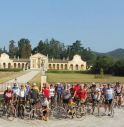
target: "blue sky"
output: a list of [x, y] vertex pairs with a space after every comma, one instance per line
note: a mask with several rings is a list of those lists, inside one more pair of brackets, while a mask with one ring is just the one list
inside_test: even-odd
[[21, 38], [27, 38], [30, 40], [33, 47], [36, 46], [39, 40], [44, 40], [47, 38], [49, 39], [54, 38], [63, 42], [67, 45], [72, 43], [76, 40], [81, 40], [83, 45], [86, 47], [90, 47], [93, 51], [106, 52], [118, 48], [124, 48], [124, 0], [0, 0], [0, 47], [4, 46], [8, 47], [8, 42], [13, 39], [17, 42]]

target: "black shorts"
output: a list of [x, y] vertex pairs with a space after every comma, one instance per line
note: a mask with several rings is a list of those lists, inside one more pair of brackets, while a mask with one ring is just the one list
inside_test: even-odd
[[112, 104], [113, 99], [109, 99], [111, 100], [105, 100], [105, 104]]
[[121, 93], [116, 93], [116, 96], [121, 96]]
[[69, 100], [70, 99], [63, 99], [63, 103], [66, 104], [68, 104]]

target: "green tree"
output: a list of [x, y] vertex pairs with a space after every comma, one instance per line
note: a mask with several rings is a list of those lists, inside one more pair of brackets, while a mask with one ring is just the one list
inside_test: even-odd
[[12, 39], [9, 43], [9, 54], [10, 58], [15, 58], [13, 57], [17, 55], [17, 47], [15, 45], [16, 42], [13, 40]]
[[99, 73], [101, 68], [103, 68], [104, 72], [107, 73], [112, 73], [112, 69], [114, 64], [114, 61], [112, 57], [106, 56], [97, 56], [96, 60], [92, 68], [92, 72], [97, 73]]
[[29, 58], [31, 54], [32, 50], [30, 42], [28, 39], [23, 39], [25, 38], [21, 39], [20, 40], [18, 43], [18, 54], [20, 58]]

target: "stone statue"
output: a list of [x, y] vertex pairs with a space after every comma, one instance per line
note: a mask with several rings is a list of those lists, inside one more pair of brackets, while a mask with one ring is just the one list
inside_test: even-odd
[[42, 60], [41, 67], [41, 74], [42, 76], [45, 75], [45, 66], [44, 65], [45, 61]]

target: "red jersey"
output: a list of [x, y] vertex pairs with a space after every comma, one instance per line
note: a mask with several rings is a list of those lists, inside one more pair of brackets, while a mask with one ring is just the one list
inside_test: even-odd
[[83, 89], [79, 91], [79, 96], [80, 100], [83, 100], [87, 98], [88, 94], [88, 93], [86, 89]]
[[9, 101], [12, 100], [12, 96], [13, 92], [11, 89], [10, 91], [6, 90], [4, 93], [4, 94], [5, 101]]
[[75, 85], [74, 88], [74, 97], [78, 97], [78, 93], [80, 90], [80, 85]]
[[47, 88], [43, 88], [42, 91], [43, 95], [48, 98], [49, 98], [50, 94], [50, 92], [49, 88], [45, 87]]

